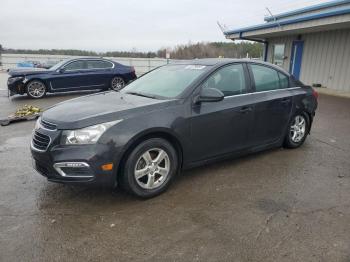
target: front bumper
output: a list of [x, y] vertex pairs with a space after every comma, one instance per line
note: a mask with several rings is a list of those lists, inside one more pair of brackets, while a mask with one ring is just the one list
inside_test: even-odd
[[[49, 180], [49, 181], [63, 183], [71, 183], [96, 184], [108, 186], [115, 186], [116, 182], [117, 165], [119, 157], [117, 150], [109, 145], [98, 144], [88, 145], [79, 145], [63, 146], [59, 144], [60, 135], [60, 131], [52, 131], [41, 129], [35, 131], [50, 138], [50, 142], [46, 150], [39, 149], [35, 147], [35, 144], [31, 143], [31, 152], [33, 160], [33, 165], [34, 169]], [[113, 163], [113, 169], [107, 171], [102, 169], [102, 166], [108, 163]]]
[[20, 94], [22, 95], [26, 93], [25, 88], [25, 83], [23, 78], [22, 80], [18, 80], [14, 82], [11, 82], [8, 80], [7, 84], [10, 96], [12, 96], [16, 94]]

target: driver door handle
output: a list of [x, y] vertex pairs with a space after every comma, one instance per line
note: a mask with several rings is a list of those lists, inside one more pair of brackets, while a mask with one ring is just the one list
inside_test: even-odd
[[253, 110], [252, 107], [248, 106], [246, 106], [242, 107], [239, 111], [241, 114], [242, 112], [242, 114], [251, 112]]
[[282, 104], [286, 104], [290, 102], [291, 100], [291, 98], [283, 98], [281, 101]]

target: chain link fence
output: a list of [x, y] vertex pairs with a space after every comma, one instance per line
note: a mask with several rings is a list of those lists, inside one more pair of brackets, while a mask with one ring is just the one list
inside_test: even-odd
[[[0, 62], [2, 62], [2, 65], [0, 65], [0, 69], [4, 70], [11, 69], [16, 67], [17, 63], [25, 61], [30, 61], [37, 62], [41, 64], [52, 64], [61, 61], [65, 59], [76, 58], [81, 58], [81, 56], [75, 56], [53, 55], [26, 54], [2, 54], [0, 57]], [[134, 66], [137, 76], [141, 75], [155, 68], [174, 61], [176, 60], [157, 58], [138, 58], [116, 57], [106, 57], [104, 58], [109, 59], [124, 65], [130, 66]]]

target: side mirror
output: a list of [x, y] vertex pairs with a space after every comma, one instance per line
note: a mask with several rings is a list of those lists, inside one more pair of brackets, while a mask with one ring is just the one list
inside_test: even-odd
[[197, 104], [201, 103], [202, 102], [215, 102], [222, 101], [224, 98], [224, 94], [219, 90], [215, 88], [203, 88], [198, 96], [195, 98], [194, 103]]
[[57, 71], [60, 73], [63, 73], [67, 70], [65, 68], [61, 68]]

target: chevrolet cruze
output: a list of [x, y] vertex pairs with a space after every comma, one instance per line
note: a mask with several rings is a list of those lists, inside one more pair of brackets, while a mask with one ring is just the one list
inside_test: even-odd
[[317, 104], [317, 93], [310, 87], [305, 85], [280, 68], [267, 63], [248, 60], [206, 59], [170, 64], [153, 70], [128, 85], [124, 89], [85, 96], [57, 104], [44, 112], [36, 124], [31, 143], [31, 150], [35, 169], [50, 181], [65, 183], [94, 183], [114, 186], [119, 185], [126, 190], [142, 198], [148, 198], [159, 194], [166, 189], [179, 171], [216, 160], [282, 146], [289, 148], [296, 148], [302, 145], [310, 131]]

